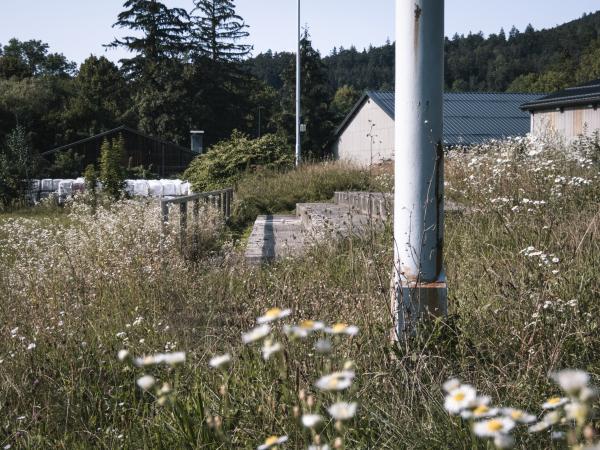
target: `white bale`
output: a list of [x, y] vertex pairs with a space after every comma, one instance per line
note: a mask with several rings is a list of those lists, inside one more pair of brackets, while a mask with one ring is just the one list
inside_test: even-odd
[[73, 180], [59, 180], [58, 189], [58, 195], [62, 197], [66, 197], [71, 195], [72, 193]]
[[174, 184], [175, 196], [180, 196], [185, 194], [182, 194], [181, 185], [182, 187], [182, 181], [178, 179], [174, 180], [172, 180], [173, 184]]
[[125, 180], [125, 193], [126, 191], [127, 195], [132, 196], [134, 195], [135, 184], [135, 180]]
[[191, 195], [191, 184], [188, 182], [183, 182], [181, 186], [181, 195], [184, 196]]
[[149, 194], [149, 183], [145, 180], [135, 180], [134, 185], [134, 195], [136, 196], [147, 197]]
[[162, 183], [158, 180], [149, 180], [148, 183], [149, 195], [152, 197], [161, 197], [163, 194], [163, 188]]
[[163, 187], [163, 195], [166, 196], [176, 196], [176, 186], [173, 180], [160, 180]]
[[58, 192], [59, 188], [59, 185], [62, 180], [60, 179], [56, 179], [52, 180], [52, 188], [51, 190], [55, 192]]
[[85, 192], [85, 179], [83, 178], [78, 178], [73, 181], [72, 186], [72, 194], [81, 193]]
[[41, 190], [46, 192], [55, 191], [54, 187], [53, 186], [53, 180], [51, 179], [44, 179], [42, 180], [41, 181]]

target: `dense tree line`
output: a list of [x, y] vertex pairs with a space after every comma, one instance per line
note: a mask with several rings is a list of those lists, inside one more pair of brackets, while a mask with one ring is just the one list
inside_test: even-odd
[[[105, 45], [127, 49], [131, 55], [116, 65], [103, 56], [90, 56], [79, 67], [60, 53], [52, 53], [46, 44], [39, 40], [21, 41], [13, 39], [0, 47], [0, 154], [22, 153], [32, 160], [28, 167], [45, 170], [48, 175], [72, 172], [77, 155], [64, 155], [57, 159], [54, 168], [45, 167], [35, 154], [124, 124], [185, 146], [189, 142], [189, 129], [205, 129], [208, 146], [228, 138], [235, 129], [250, 135], [277, 133], [292, 147], [294, 138], [295, 54], [287, 52], [275, 53], [269, 51], [250, 58], [248, 26], [236, 12], [234, 0], [190, 0], [189, 10], [169, 7], [157, 0], [124, 0], [123, 10], [116, 19], [114, 26], [125, 31], [126, 36]], [[446, 39], [446, 89], [453, 91], [526, 91], [547, 92], [600, 77], [600, 11], [552, 29], [536, 31], [530, 26], [522, 32], [515, 28], [485, 37], [481, 34], [456, 35]], [[394, 43], [362, 50], [337, 48], [324, 58], [312, 46], [309, 34], [306, 30], [302, 40], [303, 122], [308, 126], [303, 138], [303, 153], [311, 157], [321, 157], [333, 130], [365, 89], [392, 89], [394, 82]]]

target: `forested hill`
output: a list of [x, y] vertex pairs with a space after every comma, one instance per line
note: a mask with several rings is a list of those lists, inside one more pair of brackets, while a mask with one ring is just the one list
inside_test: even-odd
[[[550, 92], [578, 82], [600, 77], [600, 11], [554, 28], [536, 31], [530, 26], [522, 32], [514, 28], [507, 33], [502, 30], [485, 38], [482, 34], [456, 35], [446, 40], [446, 89], [453, 91], [511, 91]], [[360, 91], [367, 89], [392, 89], [394, 81], [394, 44], [388, 42], [384, 45], [359, 51], [355, 48], [345, 49], [334, 49], [330, 55], [323, 58], [331, 88], [336, 90], [345, 85]], [[256, 75], [276, 89], [281, 87], [281, 70], [288, 65], [292, 57], [290, 53], [260, 54], [248, 61]]]

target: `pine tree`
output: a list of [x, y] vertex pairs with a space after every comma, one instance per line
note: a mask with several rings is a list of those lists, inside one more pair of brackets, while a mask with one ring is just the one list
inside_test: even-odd
[[195, 8], [191, 14], [200, 13], [193, 16], [193, 43], [199, 56], [207, 56], [214, 61], [239, 61], [250, 53], [252, 46], [238, 42], [250, 36], [246, 30], [248, 27], [240, 16], [236, 14], [234, 0], [194, 0]]
[[189, 27], [189, 17], [187, 12], [180, 8], [168, 8], [164, 3], [154, 0], [126, 0], [123, 6], [126, 10], [120, 13], [114, 27], [126, 28], [136, 32], [136, 35], [115, 40], [106, 47], [123, 47], [136, 55], [132, 58], [120, 60], [124, 69], [132, 76], [138, 75], [146, 70], [148, 66], [153, 67], [157, 66], [161, 61], [182, 56], [188, 50], [187, 34]]

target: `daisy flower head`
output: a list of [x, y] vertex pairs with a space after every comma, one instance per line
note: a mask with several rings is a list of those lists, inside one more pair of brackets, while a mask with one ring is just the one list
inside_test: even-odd
[[345, 323], [338, 323], [330, 327], [325, 328], [324, 331], [329, 334], [338, 335], [345, 334], [349, 336], [354, 336], [358, 334], [359, 330], [357, 326], [344, 324]]
[[209, 366], [216, 369], [223, 368], [227, 367], [231, 362], [232, 358], [230, 354], [229, 353], [222, 355], [213, 357], [209, 361]]
[[557, 372], [551, 374], [551, 378], [568, 394], [575, 395], [583, 389], [587, 387], [589, 382], [590, 376], [586, 371], [568, 369]]
[[284, 326], [284, 331], [286, 335], [291, 336], [297, 338], [305, 338], [311, 333], [317, 331], [322, 330], [326, 327], [322, 322], [310, 320], [305, 320], [294, 326]]
[[443, 385], [443, 390], [447, 393], [449, 393], [458, 388], [462, 385], [459, 379], [455, 378], [451, 378], [446, 381]]
[[560, 397], [552, 397], [542, 404], [542, 408], [548, 410], [555, 409], [560, 407], [564, 405], [569, 402], [568, 398]]
[[335, 372], [331, 374], [321, 377], [315, 384], [316, 387], [322, 391], [340, 391], [344, 390], [348, 388], [352, 385], [352, 381], [355, 376], [355, 371], [346, 370], [345, 371]]
[[507, 434], [513, 429], [515, 425], [514, 421], [506, 417], [500, 417], [492, 419], [478, 422], [473, 425], [473, 430], [476, 435], [480, 437], [494, 437], [500, 434]]
[[334, 419], [340, 421], [348, 420], [354, 417], [358, 406], [356, 402], [349, 403], [347, 402], [338, 402], [331, 405], [328, 409], [330, 416]]
[[146, 391], [152, 387], [156, 383], [156, 379], [153, 376], [149, 375], [144, 375], [137, 380], [136, 383], [142, 390]]
[[511, 408], [503, 408], [501, 412], [507, 417], [518, 423], [527, 424], [532, 423], [536, 420], [535, 416], [524, 411], [519, 409]]
[[263, 324], [270, 323], [288, 316], [291, 315], [291, 309], [283, 309], [276, 307], [274, 308], [268, 309], [264, 315], [257, 318], [257, 324]]
[[317, 414], [306, 414], [302, 416], [301, 420], [304, 427], [309, 428], [313, 428], [323, 420], [322, 416], [321, 416]]
[[464, 410], [471, 407], [477, 398], [476, 390], [471, 385], [461, 385], [461, 386], [453, 390], [446, 396], [444, 406], [446, 410], [453, 414], [459, 414]]
[[581, 425], [585, 424], [588, 416], [589, 410], [588, 406], [584, 403], [576, 402], [565, 405], [565, 410], [567, 419], [576, 421], [577, 423]]
[[142, 358], [137, 358], [134, 360], [134, 364], [139, 367], [154, 365], [165, 364], [173, 366], [185, 362], [186, 358], [186, 352], [174, 352], [172, 353], [165, 353], [153, 355], [146, 356]]
[[119, 351], [117, 355], [119, 361], [123, 362], [124, 361], [128, 359], [130, 355], [130, 353], [128, 350], [124, 349], [123, 349]]
[[541, 421], [529, 427], [528, 431], [531, 433], [535, 433], [546, 430], [551, 426], [557, 424], [561, 419], [561, 415], [558, 411], [553, 411], [548, 413], [543, 417]]
[[265, 442], [257, 447], [257, 450], [265, 450], [277, 447], [279, 445], [284, 443], [288, 440], [288, 436], [279, 436], [281, 437], [273, 436], [269, 436], [265, 441]]
[[478, 419], [492, 417], [498, 415], [498, 408], [491, 408], [486, 404], [481, 403], [476, 406], [472, 409], [466, 409], [461, 412], [461, 417], [465, 419]]
[[262, 348], [262, 354], [263, 358], [265, 361], [269, 360], [272, 355], [281, 351], [283, 346], [279, 343], [274, 343], [269, 339], [270, 340], [266, 340]]
[[268, 335], [271, 331], [270, 325], [264, 324], [253, 329], [246, 333], [242, 333], [242, 340], [244, 344], [249, 344], [257, 341], [262, 339]]

